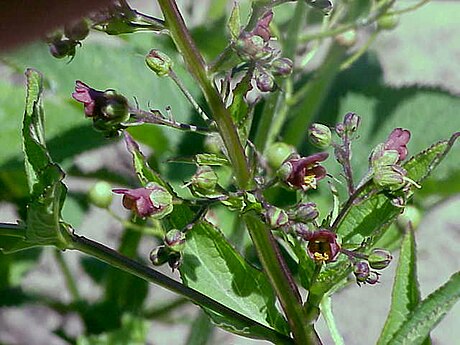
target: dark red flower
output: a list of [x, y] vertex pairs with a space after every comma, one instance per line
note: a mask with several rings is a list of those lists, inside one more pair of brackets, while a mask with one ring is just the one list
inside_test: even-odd
[[396, 150], [399, 154], [399, 161], [403, 160], [407, 157], [408, 151], [406, 146], [410, 139], [411, 135], [410, 131], [400, 128], [395, 128], [390, 134], [388, 138], [384, 144], [384, 148], [387, 150]]
[[326, 176], [326, 169], [319, 164], [330, 156], [325, 152], [320, 152], [307, 157], [296, 158], [292, 158], [283, 163], [281, 168], [282, 174], [284, 173], [285, 182], [289, 185], [295, 188], [299, 188], [303, 190], [307, 190], [311, 188], [316, 189], [317, 182]]
[[340, 252], [340, 245], [337, 241], [337, 235], [329, 230], [325, 229], [321, 229], [311, 233], [306, 238], [309, 242], [307, 246], [307, 250], [308, 254], [315, 262], [320, 263], [325, 263], [332, 262], [336, 260]]
[[152, 216], [159, 219], [164, 217], [172, 211], [172, 196], [162, 187], [154, 182], [145, 187], [134, 189], [127, 189], [121, 188], [112, 190], [114, 193], [123, 195], [123, 207], [132, 211], [141, 217], [147, 217]]
[[99, 116], [100, 109], [101, 105], [105, 102], [104, 92], [102, 91], [96, 90], [90, 87], [77, 79], [76, 83], [75, 90], [72, 94], [72, 96], [75, 100], [84, 104], [85, 115], [88, 117], [92, 117]]

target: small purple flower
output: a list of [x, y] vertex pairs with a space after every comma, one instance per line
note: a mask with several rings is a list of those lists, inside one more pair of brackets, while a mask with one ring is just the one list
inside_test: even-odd
[[321, 229], [311, 233], [306, 238], [309, 242], [307, 246], [307, 250], [308, 254], [315, 262], [320, 263], [326, 263], [335, 261], [340, 253], [340, 245], [337, 241], [337, 235], [329, 230], [325, 229]]
[[385, 150], [394, 150], [398, 152], [399, 156], [399, 161], [403, 161], [408, 155], [408, 150], [406, 146], [410, 139], [411, 135], [410, 131], [400, 128], [395, 128], [390, 134], [384, 145]]
[[320, 152], [307, 157], [289, 159], [284, 163], [280, 169], [285, 181], [292, 187], [301, 189], [305, 191], [311, 188], [316, 189], [317, 182], [326, 176], [326, 169], [319, 164], [330, 156], [325, 152]]
[[152, 216], [158, 219], [162, 218], [171, 212], [173, 207], [172, 204], [172, 196], [162, 187], [155, 183], [149, 183], [146, 187], [134, 189], [127, 189], [121, 188], [112, 190], [114, 193], [123, 195], [122, 203], [125, 208], [132, 211], [140, 217], [147, 217]]
[[78, 80], [76, 82], [75, 90], [72, 94], [72, 96], [75, 100], [84, 104], [85, 115], [88, 117], [95, 117], [99, 115], [100, 107], [105, 101], [104, 95], [103, 91], [96, 90], [90, 87], [86, 84]]

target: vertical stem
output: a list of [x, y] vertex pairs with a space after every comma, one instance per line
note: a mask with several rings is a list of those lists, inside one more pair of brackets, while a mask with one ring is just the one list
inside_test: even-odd
[[320, 304], [320, 308], [323, 316], [332, 338], [334, 341], [335, 345], [345, 345], [344, 340], [341, 335], [336, 324], [332, 309], [331, 296], [324, 296]]
[[189, 32], [174, 0], [158, 0], [172, 38], [184, 59], [189, 70], [200, 86], [211, 110], [218, 127], [233, 166], [238, 185], [243, 189], [249, 182], [250, 178], [250, 174], [245, 154], [229, 112], [226, 108], [220, 96], [212, 83], [208, 78], [206, 70], [206, 65]]
[[72, 297], [73, 302], [77, 302], [77, 301], [81, 300], [81, 296], [78, 290], [77, 285], [69, 268], [62, 255], [61, 251], [57, 249], [54, 249], [54, 255], [57, 262], [64, 276], [65, 281], [68, 289]]

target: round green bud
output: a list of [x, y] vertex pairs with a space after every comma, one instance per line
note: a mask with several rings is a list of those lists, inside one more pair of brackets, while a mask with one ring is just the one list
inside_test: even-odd
[[402, 227], [403, 229], [407, 229], [409, 222], [411, 223], [414, 229], [418, 227], [422, 218], [422, 214], [420, 210], [416, 207], [412, 205], [407, 205], [405, 208], [403, 213], [398, 217], [397, 221], [398, 225]]
[[322, 124], [316, 123], [314, 123], [309, 127], [308, 132], [308, 138], [311, 144], [321, 149], [323, 149], [328, 148], [331, 144], [332, 138], [332, 134], [330, 128]]
[[287, 76], [291, 74], [292, 73], [293, 65], [293, 61], [288, 58], [277, 58], [271, 62], [270, 67], [271, 72], [276, 76]]
[[171, 251], [176, 252], [181, 252], [185, 247], [185, 242], [186, 238], [185, 233], [184, 233], [177, 229], [173, 229], [169, 231], [168, 231], [165, 236], [164, 241], [166, 245]]
[[92, 186], [88, 193], [88, 198], [91, 203], [98, 207], [103, 208], [108, 208], [112, 201], [113, 196], [112, 189], [110, 184], [104, 181], [99, 181]]
[[196, 173], [192, 178], [191, 182], [193, 187], [197, 189], [198, 191], [203, 192], [212, 192], [214, 191], [218, 181], [218, 177], [210, 166], [199, 166]]
[[398, 25], [399, 21], [399, 16], [395, 15], [384, 15], [377, 20], [377, 23], [378, 29], [383, 30], [393, 30]]
[[368, 259], [369, 264], [371, 268], [379, 270], [386, 268], [391, 262], [393, 257], [389, 251], [382, 249], [374, 249], [369, 256]]
[[349, 48], [355, 45], [357, 41], [357, 35], [356, 30], [353, 29], [340, 34], [335, 37], [336, 42], [340, 45], [346, 48]]
[[266, 151], [265, 155], [267, 162], [272, 169], [277, 170], [283, 163], [287, 159], [288, 159], [291, 154], [295, 153], [295, 148], [292, 146], [283, 142], [275, 142], [269, 146], [269, 147]]
[[168, 75], [173, 65], [172, 60], [164, 53], [156, 49], [152, 49], [146, 57], [145, 61], [148, 67], [160, 77]]
[[108, 90], [104, 92], [105, 104], [102, 106], [101, 110], [108, 125], [116, 125], [128, 121], [130, 117], [129, 111], [129, 107], [127, 99], [123, 96], [119, 94], [112, 90]]
[[404, 177], [405, 175], [405, 171], [402, 167], [392, 166], [381, 166], [377, 168], [379, 169], [374, 169], [373, 178], [374, 183], [379, 186], [386, 189], [396, 190], [402, 187], [406, 182]]

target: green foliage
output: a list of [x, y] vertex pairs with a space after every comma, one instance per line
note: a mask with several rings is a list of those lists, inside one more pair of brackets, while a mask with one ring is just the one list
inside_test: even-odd
[[[200, 291], [242, 314], [247, 316], [263, 325], [270, 327], [284, 334], [287, 330], [285, 321], [278, 311], [275, 305], [275, 297], [268, 281], [264, 274], [247, 264], [241, 256], [236, 252], [219, 231], [208, 223], [203, 222], [196, 225], [187, 235], [186, 247], [184, 253], [184, 261], [180, 268], [181, 276], [186, 285]], [[220, 326], [237, 333], [249, 336], [258, 334], [258, 330], [249, 328], [231, 320], [220, 317], [214, 313], [210, 313], [211, 318]]]

